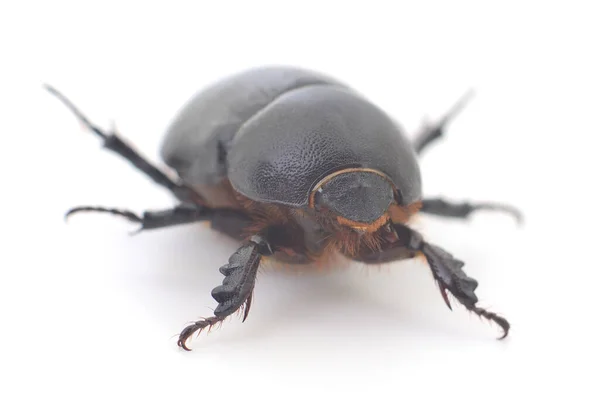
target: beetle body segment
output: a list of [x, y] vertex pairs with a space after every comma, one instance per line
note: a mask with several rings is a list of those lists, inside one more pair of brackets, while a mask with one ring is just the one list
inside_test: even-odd
[[421, 176], [413, 147], [397, 124], [380, 109], [351, 89], [335, 80], [310, 71], [284, 67], [269, 67], [248, 71], [228, 78], [200, 93], [186, 105], [172, 125], [163, 144], [162, 155], [166, 163], [175, 169], [184, 182], [193, 186], [217, 184], [227, 178], [235, 191], [257, 202], [279, 204], [297, 208], [308, 208], [311, 191], [320, 180], [337, 171], [350, 168], [366, 168], [375, 170], [388, 177], [395, 187], [401, 204], [408, 205], [421, 199]]
[[227, 175], [226, 164], [226, 154], [234, 137], [242, 125], [263, 108], [288, 91], [308, 85], [323, 84], [341, 85], [332, 79], [316, 73], [290, 67], [271, 67], [251, 69], [221, 80], [198, 92], [180, 111], [167, 131], [161, 150], [161, 156], [167, 164], [175, 169], [183, 180], [194, 185], [207, 185], [219, 183]]

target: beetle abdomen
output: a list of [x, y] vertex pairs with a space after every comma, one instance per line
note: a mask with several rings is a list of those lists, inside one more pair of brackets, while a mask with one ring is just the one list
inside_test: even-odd
[[226, 176], [226, 161], [229, 144], [241, 126], [259, 111], [286, 92], [305, 86], [319, 84], [342, 85], [338, 82], [321, 74], [301, 69], [288, 67], [266, 67], [251, 70], [226, 78], [202, 91], [190, 100], [175, 119], [169, 128], [162, 147], [161, 154], [166, 163], [175, 169], [183, 180], [192, 185], [210, 185], [218, 183]]
[[415, 153], [411, 144], [395, 122], [380, 109], [358, 94], [341, 86], [323, 85], [307, 85], [282, 94], [242, 125], [235, 136], [228, 154], [228, 176], [234, 189], [249, 198], [258, 201], [284, 204], [295, 207], [306, 207], [311, 189], [320, 179], [337, 170], [355, 167], [374, 169], [380, 171], [391, 179], [400, 192], [403, 204], [409, 204], [419, 200], [421, 195], [421, 179]]

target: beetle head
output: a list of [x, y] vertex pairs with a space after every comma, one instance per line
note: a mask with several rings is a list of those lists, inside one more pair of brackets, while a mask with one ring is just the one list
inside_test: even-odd
[[341, 225], [347, 226], [359, 232], [378, 230], [388, 219], [387, 211], [394, 199], [394, 189], [389, 179], [379, 171], [366, 169], [345, 169], [329, 175], [318, 183], [312, 193], [312, 205], [318, 211], [323, 209], [333, 212], [336, 216], [337, 222]]

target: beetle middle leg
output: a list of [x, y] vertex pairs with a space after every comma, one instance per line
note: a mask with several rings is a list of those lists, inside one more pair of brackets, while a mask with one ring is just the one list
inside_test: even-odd
[[65, 216], [66, 219], [76, 213], [85, 212], [100, 212], [120, 216], [132, 222], [141, 224], [137, 232], [203, 221], [210, 221], [213, 229], [226, 234], [236, 239], [242, 239], [244, 236], [244, 232], [251, 222], [248, 216], [239, 211], [230, 209], [209, 208], [199, 205], [185, 204], [181, 204], [173, 208], [156, 211], [145, 211], [139, 216], [135, 213], [131, 211], [112, 208], [89, 206], [76, 207], [68, 211]]
[[45, 85], [46, 89], [55, 96], [68, 108], [73, 112], [80, 122], [103, 140], [103, 144], [105, 148], [121, 156], [130, 162], [139, 170], [144, 173], [156, 183], [172, 192], [177, 199], [183, 202], [188, 202], [203, 203], [201, 196], [192, 189], [184, 185], [174, 181], [163, 172], [153, 165], [143, 157], [114, 133], [106, 133], [101, 129], [92, 123], [72, 102], [56, 89], [49, 85]]
[[189, 325], [183, 329], [179, 336], [178, 345], [187, 351], [191, 350], [187, 346], [187, 340], [196, 332], [201, 332], [204, 328], [209, 328], [221, 322], [238, 310], [243, 309], [243, 322], [247, 318], [250, 308], [257, 273], [262, 257], [272, 255], [273, 252], [268, 242], [260, 235], [253, 236], [230, 257], [227, 264], [218, 269], [225, 277], [221, 285], [212, 290], [211, 296], [219, 303], [214, 312], [214, 316], [199, 320]]
[[478, 202], [474, 203], [466, 202], [452, 202], [439, 198], [425, 198], [422, 202], [421, 212], [444, 217], [464, 219], [468, 218], [473, 212], [483, 210], [498, 211], [507, 213], [513, 216], [516, 220], [518, 224], [522, 224], [523, 218], [522, 213], [516, 208], [507, 204], [488, 202]]
[[379, 251], [373, 251], [365, 248], [361, 251], [356, 259], [367, 264], [378, 264], [412, 258], [420, 254], [424, 256], [432, 272], [434, 279], [447, 306], [452, 309], [448, 296], [448, 291], [468, 310], [499, 325], [503, 330], [503, 335], [498, 339], [504, 339], [508, 334], [511, 325], [505, 318], [477, 306], [478, 298], [475, 293], [478, 283], [475, 279], [468, 276], [463, 270], [464, 262], [457, 259], [443, 249], [424, 240], [421, 234], [404, 225], [394, 224], [388, 227], [395, 233], [396, 239], [382, 243]]
[[[463, 203], [452, 202], [437, 198], [423, 199], [421, 212], [440, 216], [465, 219], [474, 211], [483, 210], [503, 211], [511, 214], [521, 225], [523, 218], [521, 212], [513, 206], [499, 203], [481, 202], [472, 203], [462, 202]], [[459, 100], [435, 125], [426, 125], [413, 141], [413, 146], [419, 156], [425, 148], [435, 141], [441, 138], [448, 122], [460, 112], [473, 95], [473, 91], [468, 91]]]

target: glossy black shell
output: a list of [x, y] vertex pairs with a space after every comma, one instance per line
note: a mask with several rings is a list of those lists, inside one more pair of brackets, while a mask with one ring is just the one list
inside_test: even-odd
[[352, 167], [367, 168], [379, 171], [389, 177], [399, 191], [402, 204], [408, 204], [421, 199], [421, 178], [416, 156], [412, 146], [400, 127], [387, 114], [347, 86], [329, 77], [307, 70], [285, 67], [267, 67], [243, 72], [218, 82], [197, 94], [181, 111], [168, 130], [161, 153], [166, 163], [175, 169], [183, 180], [190, 185], [215, 185], [227, 177], [236, 191], [255, 201], [301, 207], [307, 206], [310, 193], [315, 184], [334, 171]]

